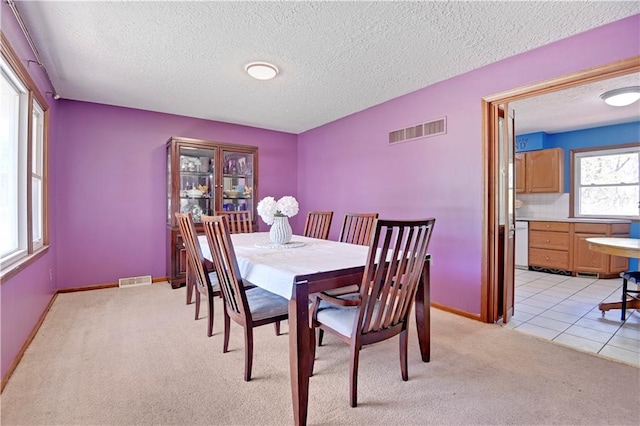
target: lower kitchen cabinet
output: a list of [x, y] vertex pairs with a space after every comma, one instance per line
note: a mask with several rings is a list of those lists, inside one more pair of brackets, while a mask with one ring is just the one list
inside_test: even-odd
[[628, 224], [575, 223], [573, 226], [573, 256], [574, 262], [573, 267], [573, 271], [577, 273], [592, 273], [597, 274], [602, 278], [611, 278], [619, 276], [619, 273], [627, 270], [628, 266], [628, 258], [607, 255], [589, 249], [586, 239], [594, 237], [628, 237], [630, 228]]
[[529, 223], [529, 265], [546, 268], [562, 270], [569, 270], [571, 266], [570, 251], [570, 224], [565, 222], [532, 222]]
[[532, 221], [529, 224], [529, 266], [572, 272], [574, 275], [581, 274], [593, 274], [603, 278], [612, 278], [617, 276], [628, 268], [628, 259], [604, 254], [590, 250], [586, 239], [593, 237], [628, 237], [630, 228], [628, 223], [569, 222]]

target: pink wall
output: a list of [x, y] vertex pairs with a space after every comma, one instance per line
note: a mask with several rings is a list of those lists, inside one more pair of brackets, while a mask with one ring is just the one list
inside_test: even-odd
[[[63, 142], [57, 152], [59, 175], [55, 194], [58, 202], [57, 223], [61, 237], [58, 246], [58, 288], [65, 288], [117, 282], [118, 278], [143, 275], [166, 276], [166, 158], [165, 143], [172, 136], [177, 136], [259, 146], [259, 196], [293, 194], [296, 190], [297, 136], [291, 134], [153, 112], [74, 101], [60, 101], [61, 137]], [[266, 230], [266, 225], [259, 220], [260, 225]]]
[[[298, 196], [305, 212], [312, 209], [333, 210], [335, 215], [330, 238], [337, 238], [343, 214], [350, 211], [363, 212], [374, 211], [386, 218], [413, 218], [433, 216], [437, 219], [430, 248], [434, 261], [432, 267], [432, 301], [472, 313], [480, 313], [483, 210], [483, 194], [481, 98], [517, 87], [640, 54], [640, 14], [620, 21], [502, 61], [409, 94], [299, 135], [298, 160]], [[444, 116], [448, 119], [446, 135], [391, 146], [387, 144], [389, 131]]]

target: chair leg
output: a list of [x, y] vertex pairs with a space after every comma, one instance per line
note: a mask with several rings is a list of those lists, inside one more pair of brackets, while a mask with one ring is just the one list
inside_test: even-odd
[[214, 317], [214, 299], [212, 294], [208, 294], [208, 329], [207, 333], [208, 337], [211, 337], [213, 333]]
[[251, 381], [252, 362], [253, 354], [253, 328], [245, 324], [244, 330], [245, 328], [245, 366], [244, 381]]
[[280, 336], [280, 321], [277, 321], [274, 323], [274, 327], [276, 336]]
[[186, 283], [186, 304], [188, 305], [192, 303], [194, 286], [192, 280], [190, 280], [187, 276]]
[[320, 328], [317, 329], [318, 334], [317, 338], [318, 342], [318, 346], [322, 346], [324, 333], [324, 330]]
[[400, 347], [399, 349], [400, 357], [400, 362], [402, 378], [403, 382], [408, 380], [407, 353], [408, 351], [408, 330], [406, 329], [400, 333], [399, 343]]
[[224, 353], [228, 352], [228, 348], [230, 335], [230, 318], [226, 311], [226, 305], [224, 308], [224, 330], [223, 349], [223, 353]]
[[360, 348], [353, 343], [352, 342], [351, 348], [350, 371], [350, 403], [351, 407], [357, 407], [357, 379], [359, 358], [359, 354]]
[[623, 280], [622, 292], [621, 313], [621, 321], [625, 321], [626, 317], [627, 294], [627, 292], [628, 281], [625, 277]]
[[199, 291], [196, 291], [195, 310], [195, 320], [199, 320], [200, 308], [201, 296]]

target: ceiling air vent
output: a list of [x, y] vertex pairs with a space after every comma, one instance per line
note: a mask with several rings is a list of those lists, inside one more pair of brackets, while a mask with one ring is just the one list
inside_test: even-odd
[[446, 117], [438, 119], [397, 130], [389, 132], [389, 144], [394, 144], [418, 139], [422, 138], [435, 136], [443, 134], [446, 134]]

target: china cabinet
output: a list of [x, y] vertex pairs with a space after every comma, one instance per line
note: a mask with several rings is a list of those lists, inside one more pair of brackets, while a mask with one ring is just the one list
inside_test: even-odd
[[202, 215], [214, 215], [216, 211], [250, 211], [253, 219], [253, 227], [256, 227], [256, 202], [258, 182], [258, 147], [239, 145], [179, 137], [173, 137], [166, 143], [167, 187], [167, 274], [173, 288], [179, 287], [185, 283], [186, 255], [175, 217], [175, 212], [191, 213], [198, 232], [203, 232], [200, 223]]

